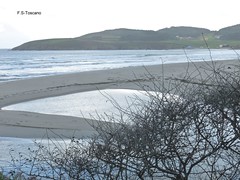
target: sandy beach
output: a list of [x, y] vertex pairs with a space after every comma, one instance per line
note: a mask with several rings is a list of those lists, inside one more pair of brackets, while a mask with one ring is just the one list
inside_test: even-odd
[[[141, 89], [136, 83], [140, 82], [151, 86], [150, 77], [146, 75], [149, 73], [154, 77], [156, 81], [163, 78], [164, 73], [164, 80], [175, 79], [179, 79], [183, 78], [187, 71], [193, 74], [196, 73], [196, 68], [199, 68], [202, 72], [207, 65], [206, 62], [198, 62], [196, 63], [184, 63], [172, 64], [158, 65], [143, 67], [131, 67], [97, 71], [92, 71], [70, 74], [43, 77], [0, 83], [0, 108], [21, 102], [43, 98], [88, 91], [106, 89]], [[53, 135], [55, 133], [65, 137], [86, 137], [96, 132], [94, 130], [90, 124], [96, 122], [82, 118], [56, 115], [50, 115], [28, 112], [12, 111], [0, 110], [0, 136], [5, 137], [34, 138], [42, 138]], [[216, 61], [216, 66], [221, 65], [225, 70], [233, 69], [234, 65], [239, 63], [239, 61]], [[210, 64], [213, 62], [207, 62]]]

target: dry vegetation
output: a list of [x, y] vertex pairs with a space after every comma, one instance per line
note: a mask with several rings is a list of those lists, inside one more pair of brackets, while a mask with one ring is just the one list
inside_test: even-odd
[[[120, 112], [120, 116], [107, 116], [102, 119], [114, 122], [113, 124], [107, 123], [104, 125], [95, 126], [98, 135], [85, 140], [72, 139], [71, 143], [67, 145], [67, 148], [57, 145], [52, 149], [38, 144], [38, 149], [33, 151], [29, 150], [29, 155], [21, 160], [23, 167], [30, 167], [28, 171], [17, 170], [22, 173], [21, 177], [31, 177], [55, 179], [173, 179], [177, 180], [198, 179], [240, 179], [240, 173], [240, 68], [236, 66], [226, 70], [222, 67], [216, 67], [213, 61], [201, 69], [197, 69], [193, 72], [186, 72], [185, 78], [180, 80], [166, 80], [164, 76], [161, 81], [156, 82], [152, 76], [152, 86], [147, 86], [143, 84], [139, 84], [149, 97], [148, 101], [135, 97], [133, 105], [126, 109], [116, 106]], [[146, 76], [151, 76], [150, 72]]]

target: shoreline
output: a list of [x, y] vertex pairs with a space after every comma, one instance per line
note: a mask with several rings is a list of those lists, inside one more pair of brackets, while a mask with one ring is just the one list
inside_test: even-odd
[[[234, 65], [239, 64], [239, 61], [235, 60], [228, 60], [224, 61], [203, 62], [185, 63], [180, 63], [157, 65], [153, 65], [144, 67], [140, 66], [134, 67], [127, 67], [115, 69], [92, 71], [60, 75], [48, 76], [36, 78], [5, 82], [0, 83], [0, 108], [10, 105], [22, 102], [44, 98], [95, 90], [108, 89], [126, 89], [141, 90], [137, 83], [140, 82], [149, 86], [153, 85], [151, 81], [147, 76], [149, 72], [156, 80], [159, 79], [184, 78], [186, 71], [193, 72], [198, 68], [202, 68], [208, 64], [205, 63], [213, 63], [217, 66], [220, 65], [226, 69], [232, 69]], [[90, 124], [93, 123], [100, 123], [93, 120], [89, 120], [82, 118], [68, 116], [52, 115], [28, 112], [14, 111], [0, 110], [0, 136], [7, 137], [34, 138], [39, 138], [44, 137], [44, 132], [46, 135], [46, 130], [52, 131], [57, 134], [60, 134], [66, 137], [72, 137], [73, 135], [78, 138], [89, 136], [96, 133]]]

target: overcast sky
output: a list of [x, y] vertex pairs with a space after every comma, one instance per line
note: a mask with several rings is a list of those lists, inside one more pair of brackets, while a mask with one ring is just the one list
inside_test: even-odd
[[[0, 48], [11, 48], [27, 41], [33, 40], [50, 38], [77, 37], [88, 33], [101, 31], [108, 29], [124, 28], [150, 30], [158, 30], [166, 27], [177, 26], [190, 26], [207, 28], [211, 30], [218, 30], [224, 27], [240, 23], [240, 16], [239, 14], [240, 0], [152, 0], [0, 0]], [[42, 15], [30, 15], [22, 14], [27, 12], [40, 12]]]

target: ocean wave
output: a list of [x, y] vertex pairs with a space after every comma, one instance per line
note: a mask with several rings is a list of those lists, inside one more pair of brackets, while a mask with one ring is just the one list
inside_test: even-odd
[[0, 65], [0, 76], [5, 77], [0, 79], [0, 82], [8, 80], [21, 79], [32, 77], [36, 77], [48, 75], [78, 72], [95, 70], [99, 70], [132, 66], [152, 65], [157, 64], [168, 63], [187, 62], [189, 58], [191, 61], [212, 60], [222, 60], [239, 59], [240, 51], [224, 50], [212, 50], [210, 57], [209, 51], [205, 49], [194, 49], [185, 51], [179, 49], [177, 50], [135, 50], [130, 51], [126, 50], [100, 51], [17, 51], [19, 52], [5, 50], [1, 50]]

